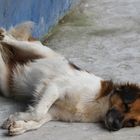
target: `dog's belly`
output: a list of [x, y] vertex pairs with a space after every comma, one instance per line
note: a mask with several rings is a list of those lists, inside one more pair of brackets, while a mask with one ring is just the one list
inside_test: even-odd
[[62, 57], [58, 57], [55, 59], [43, 59], [37, 60], [33, 62], [28, 63], [28, 64], [23, 66], [19, 65], [17, 65], [14, 72], [13, 81], [13, 87], [12, 91], [13, 91], [15, 95], [19, 95], [32, 96], [33, 93], [34, 95], [34, 91], [36, 91], [37, 86], [38, 86], [44, 82], [44, 80], [46, 84], [47, 83], [51, 82], [55, 77], [58, 77], [62, 75], [66, 75], [64, 74], [67, 73], [72, 72], [68, 69], [67, 63], [69, 62]]
[[18, 73], [14, 73], [13, 84], [12, 91], [13, 96], [17, 99], [22, 100], [22, 99], [25, 100], [29, 98], [29, 99], [33, 99], [34, 98], [34, 94], [36, 89], [39, 84], [41, 84], [41, 80], [43, 80], [45, 74], [40, 70], [39, 69], [29, 70], [28, 71], [28, 66], [26, 67], [18, 67], [19, 72]]

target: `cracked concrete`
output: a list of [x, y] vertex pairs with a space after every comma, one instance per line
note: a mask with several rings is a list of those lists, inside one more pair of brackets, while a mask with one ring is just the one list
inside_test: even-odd
[[[59, 25], [55, 28], [51, 35], [48, 39], [47, 45], [53, 49], [64, 55], [73, 62], [80, 67], [89, 71], [106, 79], [112, 79], [118, 82], [123, 81], [128, 81], [140, 83], [140, 75], [139, 71], [140, 67], [140, 0], [129, 0], [125, 1], [121, 0], [84, 0], [81, 6], [72, 12], [61, 20]], [[0, 129], [0, 140], [4, 140], [8, 139], [15, 140], [20, 140], [31, 139], [36, 140], [40, 139], [53, 140], [127, 140], [125, 139], [134, 140], [132, 139], [139, 140], [140, 138], [140, 127], [130, 128], [125, 128], [115, 132], [110, 132], [102, 128], [101, 124], [96, 123], [94, 124], [72, 123], [53, 122], [49, 122], [42, 127], [38, 130], [29, 132], [22, 135], [17, 136], [13, 137], [8, 137], [4, 135], [5, 131]], [[6, 119], [10, 113], [15, 112], [15, 110], [20, 110], [21, 107], [12, 101], [8, 99], [0, 98], [0, 123], [2, 123], [4, 119]]]

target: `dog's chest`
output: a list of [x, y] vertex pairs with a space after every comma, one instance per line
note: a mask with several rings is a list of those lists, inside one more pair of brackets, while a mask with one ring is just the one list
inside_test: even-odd
[[51, 110], [53, 112], [53, 116], [55, 116], [57, 120], [67, 121], [71, 121], [90, 122], [94, 122], [98, 120], [96, 119], [102, 118], [99, 116], [102, 116], [102, 112], [100, 111], [101, 107], [101, 105], [100, 103], [96, 101], [96, 97], [99, 93], [101, 89], [101, 85], [100, 83], [101, 79], [92, 75], [90, 75], [86, 73], [80, 73], [80, 76], [78, 75], [68, 78], [68, 84], [66, 79], [63, 84], [61, 83], [62, 84], [64, 88], [66, 83], [66, 89], [61, 96], [54, 104]]
[[68, 121], [73, 122], [73, 121], [82, 122], [95, 122], [101, 120], [104, 116], [106, 112], [107, 108], [108, 110], [108, 105], [107, 98], [103, 98], [103, 99], [97, 101], [96, 98], [96, 94], [88, 92], [84, 93], [77, 93], [77, 92], [72, 94], [66, 93], [64, 97], [56, 101], [51, 110], [52, 111], [55, 118], [55, 119], [64, 121]]

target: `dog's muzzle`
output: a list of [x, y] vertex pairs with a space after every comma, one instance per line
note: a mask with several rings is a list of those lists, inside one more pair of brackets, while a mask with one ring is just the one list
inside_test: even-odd
[[112, 131], [116, 131], [122, 128], [123, 126], [123, 118], [124, 118], [122, 114], [120, 112], [113, 108], [114, 109], [110, 109], [107, 113], [105, 119], [105, 124], [108, 129]]

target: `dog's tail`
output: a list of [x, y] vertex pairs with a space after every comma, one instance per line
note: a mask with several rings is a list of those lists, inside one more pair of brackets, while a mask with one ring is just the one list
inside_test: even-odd
[[11, 27], [8, 32], [10, 34], [15, 38], [19, 40], [30, 40], [31, 37], [32, 39], [32, 30], [34, 26], [34, 23], [30, 21], [29, 21], [22, 23], [15, 26], [16, 27]]

